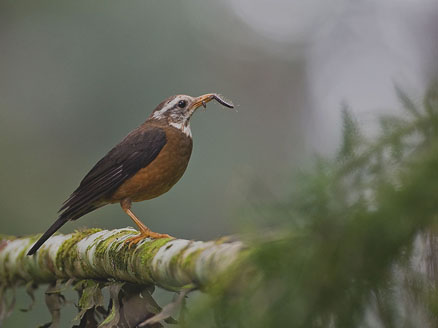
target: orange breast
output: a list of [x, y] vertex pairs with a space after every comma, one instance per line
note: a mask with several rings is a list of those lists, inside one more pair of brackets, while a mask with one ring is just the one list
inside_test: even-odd
[[188, 137], [178, 129], [171, 127], [161, 127], [166, 131], [167, 142], [159, 154], [147, 167], [140, 169], [137, 173], [122, 184], [111, 197], [110, 202], [115, 203], [125, 198], [129, 198], [135, 202], [154, 198], [168, 191], [183, 175], [187, 167], [190, 157], [192, 149], [192, 139]]

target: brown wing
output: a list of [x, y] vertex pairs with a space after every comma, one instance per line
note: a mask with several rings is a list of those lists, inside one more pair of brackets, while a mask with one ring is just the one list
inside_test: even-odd
[[140, 169], [150, 164], [157, 156], [167, 141], [165, 132], [161, 129], [156, 127], [149, 127], [147, 128], [137, 129], [132, 132], [120, 143], [116, 146], [101, 159], [82, 180], [79, 186], [66, 201], [61, 208], [59, 217], [30, 249], [28, 255], [34, 254], [45, 241], [63, 225], [68, 221], [77, 219], [101, 206], [105, 205], [105, 199], [109, 197], [121, 184], [136, 173]]
[[127, 137], [104, 156], [90, 171], [83, 179], [78, 187], [67, 200], [60, 209], [61, 215], [59, 216], [69, 220], [73, 220], [99, 207], [101, 202], [109, 198], [121, 184], [131, 177], [142, 168], [144, 168], [154, 160], [167, 142], [165, 131], [157, 127], [149, 127], [147, 128], [137, 129], [130, 133]]

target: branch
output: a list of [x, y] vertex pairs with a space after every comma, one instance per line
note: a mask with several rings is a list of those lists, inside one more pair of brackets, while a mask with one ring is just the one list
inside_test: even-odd
[[237, 259], [242, 253], [243, 246], [241, 242], [227, 242], [223, 240], [205, 242], [180, 239], [159, 239], [155, 240], [147, 239], [130, 248], [126, 245], [125, 240], [139, 232], [129, 228], [110, 230], [91, 229], [64, 235], [56, 235], [50, 238], [34, 256], [26, 256], [27, 251], [40, 236], [33, 236], [20, 238], [0, 236], [0, 280], [2, 286], [12, 286], [24, 284], [31, 281], [35, 283], [49, 283], [61, 279], [110, 279], [144, 285], [149, 284], [154, 284], [169, 290], [178, 290], [188, 287], [202, 287], [211, 282]]

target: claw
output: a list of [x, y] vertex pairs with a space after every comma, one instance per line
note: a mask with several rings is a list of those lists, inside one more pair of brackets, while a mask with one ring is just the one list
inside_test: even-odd
[[125, 243], [128, 243], [128, 248], [131, 248], [132, 245], [136, 245], [137, 244], [141, 241], [147, 238], [155, 239], [168, 238], [175, 238], [167, 234], [163, 234], [157, 233], [150, 231], [147, 232], [140, 232], [140, 234], [136, 236], [134, 236], [125, 240]]

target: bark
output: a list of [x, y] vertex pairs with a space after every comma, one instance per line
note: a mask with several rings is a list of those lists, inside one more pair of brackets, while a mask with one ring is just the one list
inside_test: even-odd
[[32, 256], [26, 256], [27, 252], [39, 236], [17, 238], [4, 236], [0, 236], [0, 284], [4, 287], [20, 285], [32, 282], [37, 284], [54, 282], [60, 279], [92, 279], [115, 280], [145, 285], [152, 284], [171, 290], [193, 287], [201, 288], [213, 281], [242, 255], [243, 246], [241, 242], [229, 242], [222, 240], [203, 242], [180, 239], [159, 239], [155, 240], [147, 239], [130, 248], [126, 245], [125, 240], [139, 232], [129, 228], [110, 230], [91, 229], [70, 234], [53, 236]]

